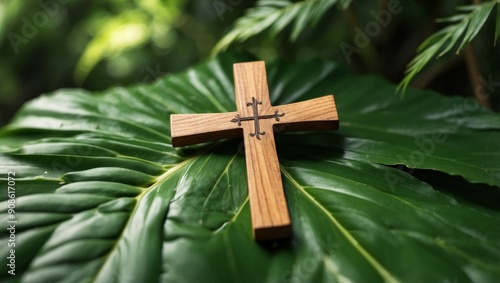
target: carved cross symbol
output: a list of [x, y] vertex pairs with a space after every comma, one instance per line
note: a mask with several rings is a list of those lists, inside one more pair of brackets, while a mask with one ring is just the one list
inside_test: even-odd
[[255, 133], [250, 133], [251, 138], [252, 137], [256, 136], [256, 138], [260, 140], [260, 135], [265, 135], [265, 130], [264, 132], [260, 132], [260, 124], [258, 120], [260, 119], [264, 119], [275, 118], [276, 121], [280, 121], [279, 117], [284, 117], [285, 113], [278, 114], [278, 110], [275, 110], [275, 111], [274, 115], [267, 115], [259, 116], [258, 113], [258, 105], [263, 103], [261, 101], [257, 101], [253, 96], [252, 98], [252, 102], [248, 102], [246, 106], [252, 106], [253, 112], [253, 116], [251, 117], [242, 117], [241, 118], [239, 114], [235, 115], [237, 116], [230, 121], [233, 122], [237, 122], [239, 127], [240, 125], [241, 127], [241, 121], [255, 120], [254, 121], [255, 129]]
[[265, 66], [263, 61], [234, 64], [233, 68], [235, 80], [235, 93], [238, 112], [199, 114], [171, 114], [171, 129], [172, 143], [174, 147], [211, 141], [227, 138], [234, 138], [243, 136], [244, 140], [250, 204], [254, 239], [259, 240], [268, 240], [289, 237], [291, 233], [290, 220], [282, 183], [280, 167], [276, 151], [274, 136], [275, 125], [282, 131], [333, 130], [338, 128], [338, 116], [333, 95], [326, 96], [302, 102], [279, 106], [280, 111], [270, 103]]

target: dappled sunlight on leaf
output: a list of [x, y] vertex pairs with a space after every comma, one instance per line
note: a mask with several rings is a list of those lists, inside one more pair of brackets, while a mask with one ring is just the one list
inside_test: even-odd
[[[180, 9], [184, 1], [172, 1], [167, 4], [159, 1], [138, 1], [139, 8], [129, 9], [125, 6], [117, 5], [121, 11], [119, 14], [102, 14], [102, 12], [91, 18], [84, 23], [89, 34], [92, 38], [87, 45], [78, 62], [75, 68], [74, 77], [75, 81], [79, 86], [83, 83], [85, 79], [98, 63], [105, 59], [114, 58], [129, 50], [136, 49], [151, 41], [161, 46], [170, 44], [164, 41], [169, 39], [170, 27], [180, 14]], [[110, 70], [111, 75], [114, 75], [113, 70]], [[128, 75], [126, 71], [122, 76]], [[128, 69], [122, 69], [121, 73]]]

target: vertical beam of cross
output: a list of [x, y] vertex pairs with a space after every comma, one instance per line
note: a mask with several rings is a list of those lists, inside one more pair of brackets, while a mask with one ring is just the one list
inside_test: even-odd
[[[242, 123], [247, 171], [249, 197], [255, 239], [261, 239], [287, 237], [291, 231], [290, 220], [282, 184], [281, 173], [276, 150], [273, 127], [275, 121], [271, 119], [257, 119], [259, 114], [273, 113], [274, 110], [270, 103], [267, 80], [265, 73], [265, 64], [234, 64], [235, 91], [238, 113], [243, 117], [253, 116], [257, 121]], [[255, 101], [259, 103], [250, 108], [248, 104]], [[258, 107], [258, 114], [254, 114], [254, 107]], [[251, 137], [254, 132], [256, 137]]]
[[255, 240], [267, 240], [287, 237], [291, 234], [290, 220], [283, 188], [279, 163], [276, 150], [273, 127], [280, 124], [280, 131], [331, 130], [338, 128], [338, 117], [333, 96], [330, 95], [306, 101], [275, 107], [271, 106], [264, 61], [234, 64], [235, 92], [237, 108], [236, 112], [209, 114], [171, 114], [171, 133], [173, 146], [180, 146], [216, 140], [224, 138], [244, 137], [249, 195], [253, 230]]

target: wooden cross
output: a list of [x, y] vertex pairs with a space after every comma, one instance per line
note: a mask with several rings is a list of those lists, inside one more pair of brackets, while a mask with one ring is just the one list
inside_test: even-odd
[[265, 66], [264, 61], [233, 64], [233, 68], [235, 83], [235, 92], [237, 107], [237, 112], [202, 114], [171, 114], [171, 129], [172, 145], [176, 147], [228, 138], [234, 138], [243, 136], [244, 140], [253, 235], [256, 240], [268, 240], [289, 237], [291, 233], [290, 220], [282, 183], [280, 167], [277, 155], [274, 137], [274, 130], [287, 131], [322, 130], [332, 130], [338, 128], [338, 116], [333, 95], [326, 96], [302, 102], [273, 107], [270, 102]]

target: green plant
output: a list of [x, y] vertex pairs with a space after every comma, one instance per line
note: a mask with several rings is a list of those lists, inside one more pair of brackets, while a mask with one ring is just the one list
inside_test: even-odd
[[[116, 0], [106, 1], [62, 0], [42, 0], [40, 1], [0, 1], [0, 105], [0, 126], [4, 126], [22, 104], [40, 94], [64, 87], [81, 87], [95, 91], [114, 86], [155, 80], [160, 74], [182, 70], [206, 57], [215, 43], [217, 34], [228, 24], [215, 17], [198, 17], [198, 11], [210, 5], [209, 1], [130, 1]], [[231, 14], [226, 14], [226, 20], [230, 20], [246, 5], [242, 5]], [[78, 76], [78, 83], [73, 79]]]
[[[167, 76], [152, 84], [112, 89], [93, 95], [83, 90], [62, 90], [41, 97], [25, 105], [10, 124], [0, 131], [1, 224], [6, 225], [9, 215], [7, 172], [15, 172], [15, 245], [16, 276], [7, 275], [9, 266], [2, 264], [0, 276], [2, 282], [278, 282], [332, 282], [337, 281], [398, 282], [496, 282], [500, 274], [499, 209], [500, 163], [498, 147], [500, 140], [500, 117], [468, 99], [444, 97], [432, 92], [408, 90], [404, 101], [393, 94], [397, 87], [375, 76], [356, 76], [332, 62], [282, 63], [268, 64], [271, 98], [276, 105], [311, 98], [333, 92], [337, 101], [340, 118], [339, 132], [283, 134], [276, 139], [286, 195], [293, 224], [292, 240], [262, 244], [256, 243], [251, 235], [244, 160], [239, 140], [230, 140], [177, 150], [170, 146], [169, 115], [173, 113], [197, 113], [235, 110], [231, 64], [254, 59], [247, 56], [223, 55], [180, 74]], [[398, 164], [417, 169], [412, 175], [395, 168]], [[10, 236], [2, 225], [2, 245]], [[11, 252], [3, 246], [0, 255], [4, 260]]]
[[238, 18], [233, 27], [217, 44], [213, 49], [213, 53], [217, 53], [226, 49], [233, 43], [240, 43], [269, 30], [272, 36], [274, 36], [283, 31], [288, 25], [293, 25], [290, 37], [291, 40], [296, 40], [300, 33], [309, 25], [315, 25], [326, 12], [335, 4], [339, 4], [345, 8], [349, 5], [352, 0], [309, 0], [293, 2], [286, 0], [259, 0], [254, 7], [249, 9], [243, 17]]
[[457, 10], [464, 12], [450, 17], [438, 20], [438, 22], [444, 23], [448, 23], [449, 25], [435, 33], [424, 41], [418, 48], [418, 54], [408, 65], [405, 78], [402, 80], [401, 85], [404, 91], [406, 89], [413, 78], [427, 65], [433, 60], [449, 53], [453, 48], [457, 47], [456, 52], [457, 54], [467, 46], [476, 36], [482, 28], [489, 16], [496, 6], [497, 11], [496, 20], [496, 27], [494, 41], [495, 47], [500, 35], [500, 1], [494, 0], [485, 3], [458, 7]]
[[[100, 62], [105, 59], [115, 60], [114, 67], [115, 72], [125, 72], [129, 71], [131, 63], [123, 59], [126, 51], [137, 49], [149, 43], [154, 43], [155, 46], [161, 46], [168, 45], [172, 37], [173, 24], [180, 13], [181, 8], [184, 2], [179, 0], [164, 2], [156, 0], [146, 1], [135, 1], [131, 3], [120, 1], [112, 1], [107, 3], [111, 6], [110, 12], [103, 9], [93, 14], [81, 24], [82, 28], [88, 35], [92, 35], [92, 39], [86, 45], [75, 67], [74, 74], [74, 79], [77, 84], [81, 85], [89, 74], [96, 66]], [[123, 61], [118, 61], [121, 57]]]
[[[291, 32], [289, 38], [292, 42], [297, 40], [300, 35], [310, 32], [305, 28], [313, 26], [320, 21], [327, 12], [336, 4], [340, 4], [347, 22], [337, 26], [335, 31], [331, 30], [326, 36], [332, 38], [343, 29], [358, 29], [373, 20], [373, 13], [377, 10], [385, 10], [394, 1], [377, 1], [377, 7], [368, 1], [305, 0], [292, 2], [285, 0], [271, 1], [263, 0], [257, 2], [254, 7], [248, 10], [246, 14], [238, 19], [232, 28], [218, 43], [213, 50], [213, 53], [218, 53], [233, 45], [244, 42], [259, 36], [268, 35], [273, 45], [279, 45], [279, 34]], [[500, 35], [500, 1], [496, 0], [482, 2], [476, 1], [472, 5], [460, 6], [458, 1], [446, 1], [447, 6], [453, 6], [462, 13], [436, 21], [448, 25], [430, 36], [417, 47], [417, 54], [409, 63], [405, 62], [406, 68], [405, 75], [400, 81], [400, 88], [404, 92], [414, 78], [432, 62], [441, 57], [450, 53], [455, 47], [457, 54], [469, 45], [483, 28], [490, 14], [496, 9], [496, 15], [494, 41], [495, 45]], [[350, 46], [349, 53], [360, 53], [364, 64], [364, 69], [370, 71], [380, 71], [387, 67], [382, 65], [373, 41], [365, 33], [362, 46]], [[472, 49], [467, 58], [472, 89], [476, 90], [479, 84], [475, 78], [481, 75], [475, 53]], [[356, 13], [352, 10], [347, 10], [358, 2], [362, 3], [365, 13]], [[323, 40], [318, 50], [331, 48], [332, 40]], [[397, 15], [390, 15], [385, 23], [377, 29], [390, 29], [386, 26]], [[475, 94], [486, 107], [491, 107], [489, 100], [483, 102], [479, 97], [485, 95], [485, 93]], [[391, 43], [379, 47], [389, 49], [387, 45], [392, 45], [402, 39], [393, 37]], [[410, 2], [395, 1], [398, 5], [411, 6]], [[333, 21], [329, 20], [320, 28], [325, 30], [325, 25], [333, 25]], [[383, 31], [375, 29], [373, 37], [377, 37]], [[424, 9], [413, 2], [413, 8]], [[389, 54], [390, 61], [394, 61], [394, 54]], [[355, 32], [351, 37], [360, 36]], [[362, 49], [369, 49], [363, 54]], [[370, 8], [372, 13], [366, 13]], [[307, 41], [303, 44], [309, 45]], [[351, 62], [350, 57], [347, 63]], [[344, 40], [341, 44], [346, 44]]]

